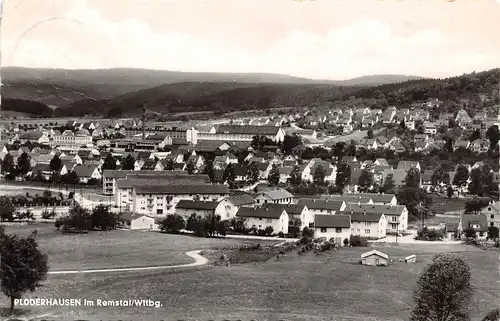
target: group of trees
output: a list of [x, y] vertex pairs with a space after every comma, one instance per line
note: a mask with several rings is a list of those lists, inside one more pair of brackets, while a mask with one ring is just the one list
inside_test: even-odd
[[225, 236], [227, 231], [228, 221], [223, 221], [220, 216], [212, 213], [212, 214], [204, 216], [196, 215], [194, 212], [186, 221], [182, 216], [175, 214], [169, 214], [164, 219], [159, 222], [159, 229], [163, 232], [176, 234], [183, 230], [192, 231], [195, 236], [206, 237]]
[[60, 218], [55, 221], [55, 226], [58, 230], [62, 227], [62, 232], [75, 232], [79, 233], [94, 230], [108, 231], [116, 228], [119, 224], [120, 219], [118, 214], [112, 213], [109, 206], [103, 204], [99, 204], [90, 211], [89, 210], [78, 205], [73, 206], [70, 210], [67, 216]]

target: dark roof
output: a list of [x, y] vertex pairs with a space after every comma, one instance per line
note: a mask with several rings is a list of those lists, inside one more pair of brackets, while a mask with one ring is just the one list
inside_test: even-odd
[[269, 203], [265, 203], [261, 206], [264, 208], [277, 208], [285, 210], [289, 215], [300, 215], [304, 209], [305, 205], [295, 204], [281, 204]]
[[268, 218], [279, 219], [284, 210], [284, 209], [280, 208], [260, 207], [253, 208], [241, 207], [236, 214], [236, 216], [241, 217], [247, 217]]
[[367, 213], [378, 213], [387, 215], [400, 216], [406, 207], [403, 205], [391, 205], [369, 204], [360, 204], [348, 203], [344, 211], [346, 214], [351, 212], [356, 213], [362, 213], [366, 210]]
[[354, 222], [379, 222], [383, 214], [381, 213], [372, 213], [364, 212], [362, 213], [352, 213], [351, 216], [351, 221]]
[[255, 201], [252, 196], [251, 196], [247, 194], [243, 194], [239, 195], [234, 195], [227, 198], [227, 200], [236, 206], [247, 205], [256, 203], [255, 202]]
[[351, 216], [349, 215], [315, 215], [315, 219], [314, 226], [317, 228], [350, 228], [351, 224]]
[[78, 176], [79, 177], [90, 177], [94, 172], [97, 168], [97, 166], [95, 165], [79, 165], [75, 167], [74, 166], [73, 170]]
[[300, 199], [298, 203], [299, 205], [303, 206], [307, 206], [308, 209], [312, 209], [331, 210], [340, 211], [343, 203], [345, 202], [343, 201], [332, 200], [318, 199]]
[[483, 232], [488, 230], [487, 222], [487, 218], [485, 214], [474, 215], [466, 214], [462, 214], [461, 220], [462, 222], [462, 229], [466, 229], [472, 225], [478, 225], [481, 227], [480, 228], [476, 230], [480, 231], [484, 231]]
[[262, 126], [242, 125], [244, 126], [236, 125], [220, 125], [216, 131], [218, 133], [238, 134], [251, 135], [276, 135], [280, 128], [273, 126]]
[[176, 208], [183, 209], [204, 210], [215, 210], [215, 209], [219, 203], [220, 202], [208, 201], [203, 201], [185, 200], [181, 200], [177, 203]]
[[170, 185], [156, 185], [138, 186], [134, 186], [136, 194], [229, 194], [229, 189], [227, 186], [219, 184], [192, 184], [188, 185], [180, 184], [174, 184]]

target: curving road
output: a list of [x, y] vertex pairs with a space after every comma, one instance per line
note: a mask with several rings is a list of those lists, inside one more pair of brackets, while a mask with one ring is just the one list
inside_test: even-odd
[[208, 259], [200, 255], [201, 250], [197, 250], [184, 253], [189, 256], [195, 260], [195, 262], [187, 264], [177, 265], [154, 266], [144, 267], [122, 268], [91, 269], [85, 270], [77, 270], [55, 271], [49, 271], [48, 274], [51, 275], [59, 275], [78, 274], [99, 273], [122, 272], [127, 272], [146, 271], [166, 269], [180, 268], [187, 267], [192, 267], [205, 265], [208, 263]]

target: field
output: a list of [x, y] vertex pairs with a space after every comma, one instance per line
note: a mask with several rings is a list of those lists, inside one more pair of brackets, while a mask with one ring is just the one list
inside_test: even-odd
[[[299, 256], [294, 252], [283, 257], [278, 261], [274, 258], [264, 263], [233, 265], [221, 267], [207, 266], [156, 272], [113, 273], [59, 276], [50, 276], [43, 287], [30, 297], [83, 298], [94, 300], [146, 299], [159, 300], [162, 304], [161, 308], [138, 307], [80, 307], [64, 308], [44, 307], [30, 308], [30, 315], [51, 314], [43, 319], [50, 320], [261, 320], [375, 320], [386, 321], [407, 320], [412, 304], [411, 296], [418, 274], [434, 254], [442, 252], [458, 252], [466, 258], [471, 267], [476, 288], [473, 320], [478, 320], [488, 311], [498, 306], [498, 252], [484, 251], [470, 246], [439, 244], [429, 245], [401, 245], [397, 246], [377, 245], [378, 249], [397, 259], [412, 254], [417, 254], [417, 264], [394, 263], [386, 267], [366, 267], [358, 264], [359, 256], [367, 248], [348, 248], [319, 255], [310, 254]], [[78, 247], [86, 250], [89, 257], [79, 257], [77, 253], [56, 255], [59, 267], [69, 267], [62, 259], [74, 258], [81, 261], [89, 259], [96, 264], [102, 262], [106, 264], [137, 261], [140, 257], [144, 264], [156, 262], [186, 263], [181, 254], [188, 250], [222, 245], [227, 241], [207, 240], [143, 232], [143, 237], [130, 232], [130, 237], [120, 239], [120, 245], [116, 244], [117, 238], [111, 234], [97, 238], [92, 242], [84, 236], [80, 238]], [[45, 249], [58, 248], [46, 244], [63, 241], [55, 235], [52, 242], [42, 241], [46, 238], [41, 234], [40, 241]], [[68, 249], [75, 246], [65, 241], [61, 247]]]
[[27, 235], [37, 228], [37, 237], [40, 247], [49, 257], [50, 270], [54, 271], [61, 270], [94, 269], [124, 267], [136, 267], [162, 265], [173, 265], [191, 263], [192, 259], [184, 254], [189, 251], [219, 247], [233, 246], [244, 243], [255, 243], [229, 239], [212, 239], [196, 238], [188, 236], [177, 236], [156, 232], [121, 230], [105, 232], [94, 231], [87, 234], [63, 234], [57, 231], [53, 225], [40, 223], [27, 226], [6, 226], [6, 232]]

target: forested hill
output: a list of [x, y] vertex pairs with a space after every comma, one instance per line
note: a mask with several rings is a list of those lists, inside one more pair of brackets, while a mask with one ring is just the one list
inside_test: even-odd
[[[399, 106], [411, 103], [417, 101], [423, 101], [432, 98], [438, 98], [444, 102], [453, 101], [458, 102], [458, 99], [476, 99], [479, 94], [483, 94], [490, 95], [498, 92], [500, 84], [500, 68], [489, 70], [488, 71], [466, 74], [459, 76], [442, 79], [426, 79], [412, 80], [400, 83], [380, 85], [380, 86], [362, 88], [352, 93], [347, 93], [342, 96], [342, 100], [348, 100], [352, 97], [367, 99], [374, 99], [378, 100], [380, 104], [388, 106]], [[500, 103], [496, 100], [496, 104]]]

